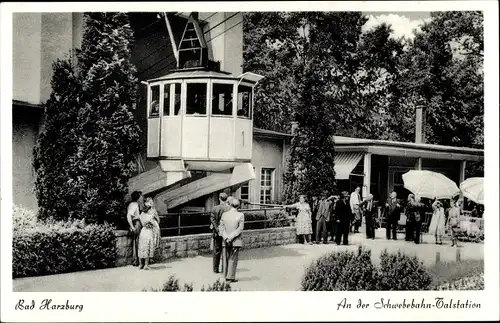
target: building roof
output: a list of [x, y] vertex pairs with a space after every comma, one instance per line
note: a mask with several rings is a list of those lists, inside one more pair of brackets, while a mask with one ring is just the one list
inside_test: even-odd
[[294, 136], [288, 133], [279, 132], [268, 130], [257, 128], [254, 127], [253, 132], [254, 135], [261, 137], [275, 138], [284, 139], [291, 138]]
[[370, 152], [377, 155], [398, 156], [415, 158], [415, 157], [439, 159], [480, 161], [484, 159], [484, 150], [464, 147], [458, 147], [430, 144], [424, 144], [383, 140], [379, 140], [358, 138], [338, 136], [334, 136], [335, 146], [337, 151], [359, 151]]

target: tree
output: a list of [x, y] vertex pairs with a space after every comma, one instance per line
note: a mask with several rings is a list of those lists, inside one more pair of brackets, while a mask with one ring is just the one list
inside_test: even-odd
[[[74, 77], [78, 91], [65, 91], [62, 95], [57, 84], [53, 84], [53, 96], [62, 98], [51, 103], [54, 110], [68, 108], [68, 124], [59, 126], [68, 130], [75, 142], [71, 149], [61, 152], [61, 159], [65, 160], [60, 169], [61, 179], [52, 187], [37, 186], [41, 194], [51, 189], [47, 203], [54, 203], [56, 194], [60, 194], [63, 212], [53, 209], [55, 218], [84, 218], [89, 222], [116, 222], [123, 212], [124, 206], [124, 198], [127, 192], [127, 182], [135, 170], [134, 158], [140, 150], [139, 140], [140, 130], [133, 116], [137, 98], [137, 80], [135, 76], [135, 68], [130, 61], [133, 34], [129, 25], [127, 13], [84, 13], [85, 25], [82, 43], [82, 50], [77, 51], [78, 64], [76, 73], [68, 72], [56, 80], [64, 85], [67, 78]], [[43, 160], [50, 158], [50, 151], [37, 149]], [[52, 131], [43, 136], [56, 136], [62, 131], [54, 126]], [[36, 177], [45, 177], [44, 171], [39, 171]], [[61, 106], [59, 101], [75, 103]], [[55, 119], [54, 115], [50, 114], [46, 118]], [[66, 183], [61, 187], [60, 182]]]
[[[436, 12], [431, 14], [432, 20], [423, 26], [421, 32], [416, 33], [414, 40], [409, 41], [408, 49], [402, 57], [401, 62], [401, 73], [398, 83], [398, 87], [401, 94], [399, 101], [403, 115], [413, 115], [415, 107], [419, 105], [426, 107], [426, 121], [428, 125], [426, 129], [426, 140], [430, 143], [445, 145], [483, 148], [484, 124], [483, 40], [482, 12], [463, 12]], [[412, 129], [414, 124], [414, 118], [407, 119], [407, 125], [399, 129]], [[409, 133], [401, 133], [402, 137], [410, 140]]]
[[74, 170], [73, 168], [74, 188], [70, 191], [78, 202], [73, 214], [76, 218], [91, 217], [95, 220], [105, 220], [112, 221], [124, 211], [124, 198], [127, 192], [127, 182], [135, 170], [134, 157], [140, 151], [139, 140], [140, 129], [134, 119], [133, 112], [136, 108], [137, 94], [137, 80], [135, 76], [136, 70], [130, 61], [133, 33], [126, 13], [86, 13], [85, 18], [85, 27], [82, 43], [82, 50], [78, 52], [78, 58], [82, 88], [82, 108], [78, 114], [77, 131], [81, 137], [77, 153], [73, 157]]
[[53, 74], [51, 82], [52, 90], [50, 97], [43, 106], [44, 110], [43, 124], [44, 130], [39, 136], [33, 152], [33, 166], [36, 173], [35, 188], [39, 209], [38, 218], [43, 219], [51, 217], [63, 219], [68, 217], [71, 209], [75, 206], [67, 198], [68, 186], [68, 170], [71, 166], [67, 157], [75, 154], [78, 141], [75, 131], [77, 115], [79, 108], [79, 95], [81, 88], [70, 59], [67, 60], [57, 60], [53, 65]]

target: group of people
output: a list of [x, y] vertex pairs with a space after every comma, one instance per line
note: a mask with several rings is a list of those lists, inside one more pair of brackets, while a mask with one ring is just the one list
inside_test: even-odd
[[[299, 202], [284, 206], [284, 208], [290, 208], [298, 210], [295, 222], [297, 234], [304, 244], [322, 243], [327, 244], [329, 231], [331, 236], [330, 241], [334, 241], [338, 245], [343, 244], [347, 246], [350, 232], [358, 233], [364, 216], [367, 239], [375, 239], [375, 230], [377, 226], [378, 208], [378, 201], [375, 201], [373, 195], [369, 194], [365, 199], [361, 199], [359, 186], [350, 194], [344, 190], [340, 196], [330, 195], [325, 191], [319, 199], [313, 198], [312, 206], [307, 203], [304, 195], [299, 196]], [[392, 192], [387, 200], [383, 209], [383, 216], [385, 220], [386, 238], [390, 240], [397, 240], [397, 230], [403, 209], [406, 217], [405, 232], [405, 240], [417, 244], [421, 243], [422, 224], [425, 219], [426, 207], [419, 197], [409, 193], [407, 202], [403, 205], [396, 192]], [[432, 204], [433, 214], [428, 229], [429, 233], [435, 237], [436, 244], [441, 244], [446, 231], [451, 235], [452, 246], [458, 246], [457, 234], [459, 230], [459, 219], [462, 214], [463, 206], [463, 200], [451, 201], [452, 205], [446, 218], [443, 202], [436, 199]]]
[[334, 241], [338, 245], [348, 245], [349, 234], [351, 231], [355, 232], [359, 232], [363, 216], [365, 216], [367, 238], [372, 239], [376, 238], [374, 229], [377, 207], [372, 194], [368, 195], [366, 199], [362, 201], [359, 194], [360, 190], [359, 187], [351, 194], [344, 190], [340, 196], [334, 195], [329, 195], [328, 191], [324, 191], [319, 199], [313, 198], [312, 208], [307, 202], [305, 195], [300, 195], [298, 203], [282, 206], [285, 208], [292, 208], [298, 211], [295, 223], [297, 235], [302, 239], [305, 244], [319, 243], [328, 244], [328, 233], [331, 233], [330, 241]]
[[[377, 225], [378, 203], [371, 194], [361, 199], [359, 186], [350, 194], [345, 190], [339, 195], [331, 195], [325, 190], [319, 199], [313, 197], [312, 206], [306, 201], [306, 195], [300, 195], [299, 202], [282, 207], [297, 210], [296, 223], [296, 232], [304, 244], [328, 243], [328, 232], [332, 233], [330, 240], [338, 244], [348, 245], [350, 232], [358, 233], [364, 216], [365, 220], [366, 234], [367, 239], [375, 239], [375, 229]], [[240, 249], [243, 245], [242, 234], [244, 227], [244, 214], [239, 211], [240, 204], [239, 200], [220, 192], [218, 205], [212, 208], [210, 220], [212, 235], [213, 273], [223, 273], [226, 282], [234, 282]], [[143, 199], [142, 192], [136, 191], [131, 194], [131, 199], [127, 211], [127, 220], [133, 236], [133, 265], [146, 270], [150, 269], [150, 263], [160, 242], [160, 221], [152, 199], [148, 197], [144, 202], [142, 212], [140, 205]], [[435, 237], [436, 244], [442, 244], [447, 225], [452, 241], [452, 246], [458, 246], [457, 234], [463, 207], [463, 199], [454, 202], [447, 219], [442, 201], [436, 200], [432, 203], [433, 214], [429, 226], [429, 233]], [[405, 240], [419, 244], [426, 208], [418, 196], [410, 194], [404, 209], [406, 214]], [[397, 228], [403, 208], [396, 192], [392, 192], [385, 204], [386, 239], [397, 240]]]
[[131, 195], [131, 201], [128, 206], [127, 211], [127, 221], [129, 225], [129, 228], [133, 235], [132, 248], [133, 265], [139, 267], [139, 269], [149, 270], [151, 261], [154, 257], [155, 252], [160, 240], [160, 220], [153, 201], [151, 197], [146, 198], [143, 204], [143, 209], [141, 213], [141, 203], [143, 199], [143, 194], [139, 191], [134, 191]]

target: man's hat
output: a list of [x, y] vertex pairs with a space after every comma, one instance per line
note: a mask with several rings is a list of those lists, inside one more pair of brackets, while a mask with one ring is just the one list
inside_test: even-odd
[[348, 197], [349, 195], [350, 194], [346, 191], [342, 191], [341, 195], [343, 196], [341, 197]]

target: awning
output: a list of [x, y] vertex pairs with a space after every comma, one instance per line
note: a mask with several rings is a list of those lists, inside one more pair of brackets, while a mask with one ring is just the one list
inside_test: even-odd
[[334, 159], [335, 163], [334, 167], [336, 174], [336, 180], [344, 180], [348, 179], [353, 170], [359, 162], [363, 157], [363, 152], [339, 152], [341, 153], [336, 153]]

